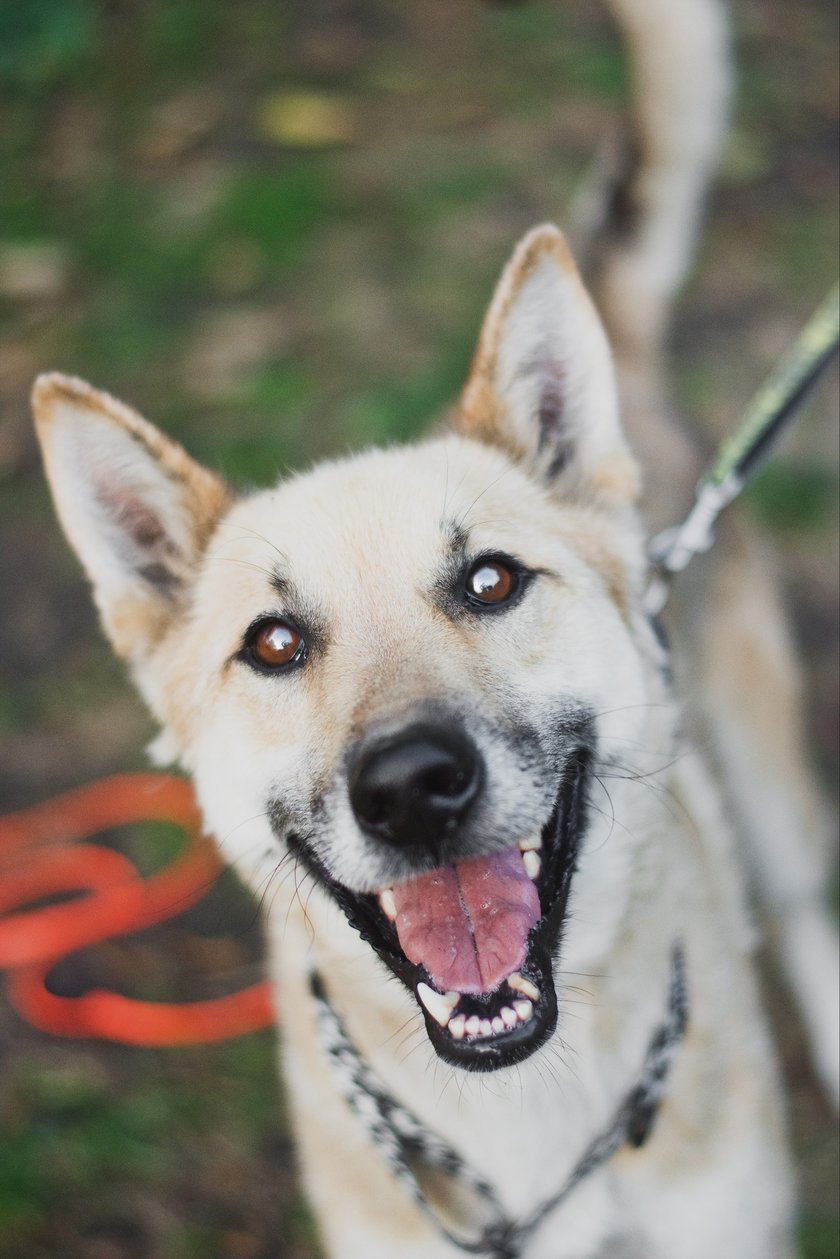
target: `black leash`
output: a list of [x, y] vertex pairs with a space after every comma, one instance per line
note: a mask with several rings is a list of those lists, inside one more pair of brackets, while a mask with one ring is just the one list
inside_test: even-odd
[[[490, 1259], [520, 1259], [529, 1239], [548, 1216], [564, 1204], [576, 1187], [626, 1143], [638, 1149], [649, 1137], [666, 1090], [668, 1074], [688, 1023], [688, 997], [683, 947], [677, 943], [672, 947], [666, 1015], [651, 1037], [637, 1083], [625, 1095], [608, 1127], [591, 1142], [558, 1191], [520, 1222], [507, 1215], [494, 1188], [475, 1172], [451, 1146], [431, 1132], [420, 1120], [391, 1096], [351, 1042], [341, 1021], [329, 1003], [319, 975], [311, 976], [311, 989], [316, 1002], [321, 1039], [341, 1093], [363, 1124], [393, 1173], [440, 1234], [463, 1253]], [[443, 1221], [423, 1191], [412, 1164], [418, 1162], [449, 1177], [471, 1193], [483, 1218], [472, 1238], [457, 1234]]]
[[708, 551], [713, 541], [713, 529], [720, 512], [740, 493], [759, 468], [833, 356], [840, 341], [840, 294], [836, 285], [824, 300], [785, 357], [771, 374], [753, 398], [736, 430], [722, 444], [714, 461], [699, 483], [692, 509], [683, 524], [667, 529], [652, 539], [649, 545], [649, 557], [653, 573], [645, 598], [645, 610], [651, 616], [657, 616], [665, 605], [673, 576], [684, 569], [694, 556]]

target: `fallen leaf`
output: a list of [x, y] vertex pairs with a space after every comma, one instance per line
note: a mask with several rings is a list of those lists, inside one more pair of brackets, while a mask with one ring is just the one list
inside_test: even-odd
[[356, 131], [356, 121], [351, 103], [346, 97], [315, 92], [282, 92], [269, 93], [258, 106], [258, 123], [263, 134], [272, 140], [285, 145], [304, 148], [313, 148], [345, 143], [353, 139]]

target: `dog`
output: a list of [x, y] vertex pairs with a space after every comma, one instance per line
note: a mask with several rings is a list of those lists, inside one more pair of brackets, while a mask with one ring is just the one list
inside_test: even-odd
[[[163, 730], [155, 755], [191, 774], [209, 831], [256, 895], [271, 887], [265, 932], [279, 1001], [284, 1070], [305, 1184], [332, 1259], [450, 1259], [463, 1252], [534, 1259], [781, 1259], [792, 1254], [793, 1193], [775, 1058], [756, 993], [743, 866], [715, 779], [684, 733], [687, 725], [710, 747], [785, 940], [782, 950], [802, 997], [824, 1078], [834, 1079], [830, 992], [832, 933], [819, 906], [819, 865], [792, 825], [816, 798], [795, 741], [794, 672], [774, 596], [744, 525], [732, 525], [723, 564], [699, 574], [717, 615], [672, 659], [643, 605], [648, 570], [637, 447], [645, 457], [647, 521], [658, 519], [696, 470], [697, 456], [668, 413], [657, 360], [668, 302], [687, 264], [701, 195], [720, 138], [726, 93], [725, 37], [717, 7], [700, 1], [616, 3], [639, 66], [638, 92], [659, 109], [639, 115], [632, 160], [608, 168], [586, 251], [597, 310], [558, 228], [536, 227], [516, 247], [491, 300], [466, 385], [446, 424], [419, 443], [339, 459], [242, 498], [128, 406], [74, 378], [55, 373], [37, 379], [32, 403], [58, 515], [89, 576], [105, 630]], [[703, 662], [704, 700], [686, 712], [673, 697], [693, 652]], [[777, 758], [775, 817], [753, 807]], [[692, 73], [660, 75], [661, 63], [680, 54]], [[755, 649], [751, 678], [734, 666], [746, 643]], [[741, 688], [757, 688], [769, 710], [741, 702]], [[657, 48], [635, 20], [656, 25]]]

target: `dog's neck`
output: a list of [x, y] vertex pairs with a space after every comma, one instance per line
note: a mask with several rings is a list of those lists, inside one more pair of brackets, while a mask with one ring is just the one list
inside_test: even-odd
[[[595, 1134], [552, 1194], [518, 1218], [506, 1212], [500, 1192], [450, 1145], [441, 1141], [434, 1129], [394, 1098], [355, 1047], [327, 997], [321, 977], [313, 971], [309, 986], [317, 1009], [322, 1048], [329, 1059], [335, 1085], [397, 1181], [401, 1183], [441, 1236], [466, 1253], [486, 1255], [487, 1259], [517, 1259], [549, 1218], [567, 1205], [573, 1194], [624, 1146], [638, 1148], [647, 1143], [667, 1089], [672, 1065], [681, 1045], [688, 1020], [688, 995], [684, 948], [679, 941], [671, 949], [667, 998], [663, 1003], [662, 1019], [652, 1032], [638, 1075], [626, 1090], [608, 1125]], [[433, 1182], [431, 1195], [424, 1185], [424, 1172], [443, 1177], [443, 1212], [437, 1201], [440, 1187]], [[452, 1208], [456, 1199], [463, 1198], [463, 1209], [451, 1220]], [[455, 1227], [463, 1214], [467, 1227]]]

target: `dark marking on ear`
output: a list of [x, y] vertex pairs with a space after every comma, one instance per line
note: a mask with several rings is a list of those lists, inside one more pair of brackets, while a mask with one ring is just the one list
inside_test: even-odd
[[562, 427], [564, 408], [564, 400], [559, 380], [547, 377], [540, 399], [538, 413], [538, 420], [540, 428], [540, 444], [557, 437]]
[[175, 590], [182, 585], [181, 579], [162, 563], [151, 563], [137, 569], [138, 576], [152, 586], [160, 593], [168, 597], [174, 594]]
[[554, 480], [566, 466], [569, 461], [571, 450], [571, 444], [564, 443], [559, 446], [554, 455], [546, 470], [546, 476], [548, 480]]
[[164, 598], [171, 600], [182, 583], [181, 577], [165, 561], [181, 558], [179, 550], [168, 534], [160, 517], [137, 495], [117, 487], [99, 487], [96, 492], [96, 499], [122, 537], [117, 545], [125, 564], [134, 570], [138, 576]]
[[563, 421], [563, 395], [560, 391], [559, 385], [553, 380], [549, 380], [539, 401], [539, 410], [538, 414], [540, 433], [540, 441], [551, 433], [557, 433]]
[[119, 512], [119, 524], [126, 529], [137, 546], [144, 550], [159, 548], [170, 550], [174, 549], [158, 517], [137, 501], [127, 501]]
[[555, 359], [547, 353], [533, 364], [531, 370], [537, 373], [543, 382], [537, 413], [538, 430], [537, 459], [550, 450], [554, 451], [546, 470], [547, 479], [555, 478], [571, 460], [572, 446], [569, 434], [565, 430], [564, 368]]
[[96, 493], [97, 501], [114, 523], [140, 550], [147, 551], [155, 550], [173, 554], [177, 549], [167, 534], [164, 526], [158, 515], [136, 495], [116, 488], [99, 486]]

